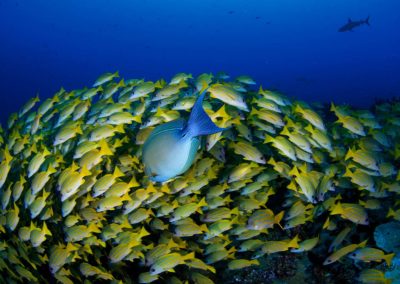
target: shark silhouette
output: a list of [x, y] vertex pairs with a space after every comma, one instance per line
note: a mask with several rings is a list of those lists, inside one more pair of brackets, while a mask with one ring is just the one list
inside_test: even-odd
[[365, 20], [353, 21], [349, 18], [347, 23], [341, 27], [338, 31], [340, 32], [344, 32], [351, 31], [355, 28], [365, 24], [369, 26], [370, 26], [369, 19], [371, 18], [368, 16]]

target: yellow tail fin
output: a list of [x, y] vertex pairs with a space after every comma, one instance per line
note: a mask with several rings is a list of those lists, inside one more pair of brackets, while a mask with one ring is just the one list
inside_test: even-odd
[[208, 206], [208, 205], [204, 197], [200, 200], [200, 201], [197, 206], [198, 206], [198, 208], [206, 206]]
[[151, 193], [156, 193], [157, 191], [154, 187], [153, 183], [149, 182], [149, 184], [146, 189], [146, 191], [148, 194]]
[[200, 226], [201, 231], [204, 232], [209, 232], [209, 231], [206, 224], [204, 224]]
[[[270, 143], [274, 142], [274, 138], [268, 135], [266, 135], [264, 140], [264, 144], [269, 143]], [[271, 160], [272, 159], [274, 161], [272, 158], [271, 157], [270, 162]]]
[[287, 126], [285, 126], [282, 130], [280, 134], [281, 135], [290, 136], [290, 133]]
[[288, 247], [295, 248], [299, 248], [298, 240], [299, 241], [298, 235], [297, 234], [293, 239], [289, 241], [288, 246]]
[[330, 214], [333, 215], [339, 214], [343, 214], [344, 212], [340, 202], [338, 202], [338, 203], [334, 205]]
[[118, 82], [118, 87], [125, 87], [125, 84], [124, 79], [121, 79], [119, 83]]
[[172, 237], [171, 237], [169, 241], [168, 242], [167, 247], [168, 249], [175, 248], [179, 247], [179, 245], [175, 243]]
[[115, 127], [115, 132], [124, 133], [125, 133], [124, 125], [122, 124], [120, 124]]
[[8, 164], [12, 159], [13, 157], [11, 155], [9, 151], [7, 145], [4, 150], [4, 159]]
[[313, 133], [314, 131], [314, 130], [311, 124], [307, 125], [304, 129], [310, 133]]
[[237, 251], [235, 247], [233, 247], [228, 250], [228, 254], [227, 258], [234, 259], [235, 257], [235, 252]]
[[231, 195], [227, 195], [223, 200], [225, 204], [233, 202], [233, 201], [230, 196]]
[[47, 173], [50, 175], [58, 171], [50, 165], [47, 170]]
[[114, 178], [118, 178], [124, 176], [124, 173], [116, 166], [114, 170], [113, 176]]
[[237, 215], [236, 217], [231, 220], [231, 224], [234, 225], [235, 224], [239, 224], [239, 219]]
[[171, 192], [169, 188], [167, 183], [166, 183], [162, 185], [160, 191], [164, 193], [170, 194]]
[[196, 253], [192, 252], [187, 254], [183, 256], [182, 255], [182, 259], [183, 261], [193, 259], [195, 258], [195, 254]]
[[135, 177], [136, 176], [132, 176], [131, 180], [129, 181], [128, 186], [129, 188], [136, 187], [140, 185], [137, 181]]
[[101, 233], [100, 229], [99, 228], [96, 224], [92, 223], [90, 224], [89, 224], [88, 228], [89, 232], [100, 233]]
[[353, 175], [353, 174], [350, 169], [349, 167], [346, 167], [345, 173], [342, 175], [345, 177], [349, 177], [350, 179]]
[[101, 140], [99, 143], [100, 147], [100, 154], [103, 156], [108, 155], [112, 155], [113, 153], [109, 147], [106, 141], [105, 140]]
[[383, 257], [389, 267], [391, 264], [391, 262], [393, 258], [395, 255], [394, 253], [386, 255]]
[[188, 84], [184, 81], [180, 81], [179, 86], [179, 88], [184, 88], [188, 86]]
[[396, 216], [395, 215], [395, 211], [391, 208], [390, 207], [388, 213], [386, 217], [388, 218]]
[[43, 150], [43, 156], [45, 157], [50, 155], [51, 154], [49, 150], [45, 147]]
[[91, 173], [87, 168], [86, 166], [83, 166], [81, 169], [80, 175], [83, 177], [85, 177], [91, 175]]
[[300, 113], [304, 112], [304, 109], [298, 104], [297, 104], [294, 109], [295, 112]]
[[250, 112], [249, 116], [251, 116], [259, 114], [259, 111], [255, 108], [253, 106]]
[[50, 230], [48, 228], [46, 224], [46, 222], [44, 222], [43, 225], [42, 230], [46, 236], [47, 235], [52, 236], [52, 234]]
[[140, 232], [139, 235], [140, 238], [150, 235], [150, 233], [146, 231], [147, 230], [143, 227], [142, 227]]
[[216, 273], [216, 269], [212, 266], [211, 265], [207, 265], [207, 269], [211, 271], [211, 272], [215, 274]]
[[239, 211], [238, 207], [235, 207], [235, 208], [231, 210], [231, 214], [234, 215], [239, 215]]
[[74, 126], [74, 130], [77, 134], [81, 134], [82, 136], [83, 132], [80, 126], [78, 124], [75, 128]]
[[[147, 212], [148, 215], [151, 216], [155, 216], [155, 215], [151, 209], [148, 209]], [[150, 219], [150, 221], [151, 221], [151, 220]]]
[[345, 156], [345, 160], [347, 160], [353, 157], [354, 157], [354, 150], [350, 148], [346, 154]]
[[288, 189], [292, 190], [296, 192], [298, 191], [297, 188], [296, 184], [293, 179], [287, 187], [287, 189]]
[[297, 167], [295, 165], [291, 171], [290, 170], [288, 174], [291, 176], [299, 176], [300, 174]]
[[366, 246], [368, 239], [358, 244], [358, 247], [361, 248]]
[[19, 209], [17, 205], [16, 204], [15, 202], [14, 204], [14, 210], [17, 215], [19, 215]]
[[282, 211], [276, 215], [275, 216], [274, 218], [275, 224], [279, 225], [282, 229], [283, 229], [282, 225], [280, 223], [284, 215], [285, 211], [284, 210]]

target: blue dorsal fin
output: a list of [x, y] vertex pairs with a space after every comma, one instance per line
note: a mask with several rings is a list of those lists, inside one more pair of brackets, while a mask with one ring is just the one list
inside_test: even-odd
[[348, 23], [351, 23], [352, 22], [351, 18], [348, 18]]
[[194, 105], [190, 114], [189, 120], [186, 128], [184, 132], [188, 134], [192, 137], [204, 135], [208, 135], [223, 131], [226, 128], [221, 128], [214, 124], [214, 123], [207, 114], [204, 110], [202, 104], [206, 91], [204, 91], [199, 97]]

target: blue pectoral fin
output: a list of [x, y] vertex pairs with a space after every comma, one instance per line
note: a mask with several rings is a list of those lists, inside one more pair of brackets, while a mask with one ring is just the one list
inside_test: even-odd
[[214, 124], [214, 123], [203, 109], [202, 104], [204, 97], [206, 92], [204, 91], [199, 97], [194, 105], [190, 115], [187, 127], [187, 132], [193, 137], [204, 135], [208, 135], [223, 131], [225, 130], [225, 128], [221, 128]]

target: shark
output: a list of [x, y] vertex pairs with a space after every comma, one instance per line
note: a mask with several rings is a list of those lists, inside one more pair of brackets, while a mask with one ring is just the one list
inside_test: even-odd
[[369, 20], [370, 18], [369, 16], [364, 20], [354, 21], [349, 18], [347, 23], [340, 28], [339, 29], [338, 31], [341, 32], [353, 31], [353, 29], [360, 26], [365, 24], [369, 26], [370, 26]]

